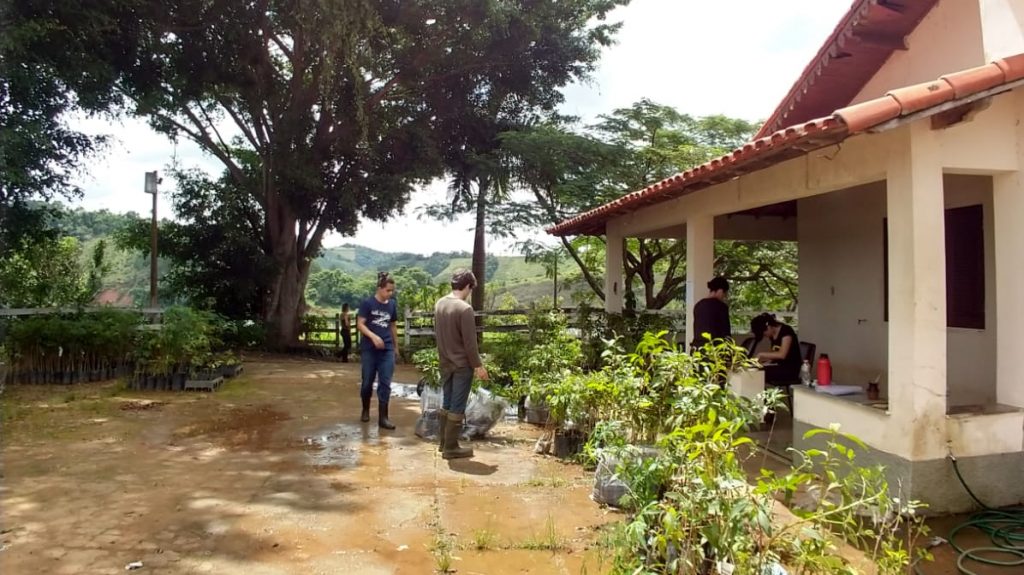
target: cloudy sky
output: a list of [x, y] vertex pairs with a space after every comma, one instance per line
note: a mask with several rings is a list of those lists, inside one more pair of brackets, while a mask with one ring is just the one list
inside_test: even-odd
[[[630, 5], [615, 12], [612, 19], [624, 23], [616, 45], [605, 51], [599, 69], [589, 83], [567, 87], [564, 112], [587, 119], [646, 97], [695, 116], [717, 114], [756, 120], [767, 118], [850, 5], [852, 0], [633, 0]], [[104, 157], [91, 162], [80, 180], [86, 194], [80, 205], [86, 208], [148, 213], [151, 199], [142, 192], [144, 171], [165, 170], [175, 157], [182, 165], [200, 167], [215, 175], [221, 171], [219, 163], [188, 142], [173, 143], [150, 130], [143, 122], [127, 121], [113, 124], [96, 119], [81, 122], [87, 131], [111, 135], [114, 140]], [[445, 199], [445, 183], [439, 182], [415, 194], [404, 215], [384, 225], [366, 221], [354, 238], [327, 236], [326, 246], [352, 242], [389, 251], [431, 252], [472, 249], [471, 221], [466, 219], [444, 224], [416, 217], [420, 207]], [[494, 242], [488, 250], [508, 254], [512, 245]], [[163, 215], [170, 215], [170, 206], [165, 197], [158, 208]], [[164, 179], [163, 190], [170, 190], [174, 182]]]

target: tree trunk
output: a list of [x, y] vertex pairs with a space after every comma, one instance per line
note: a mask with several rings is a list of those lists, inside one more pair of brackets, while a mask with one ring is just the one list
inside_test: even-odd
[[557, 310], [559, 308], [558, 301], [558, 256], [557, 251], [555, 254], [553, 272], [553, 308]]
[[309, 273], [304, 273], [297, 234], [297, 219], [288, 207], [284, 205], [278, 200], [268, 206], [267, 217], [272, 253], [275, 264], [276, 278], [270, 284], [270, 291], [264, 317], [267, 329], [268, 346], [277, 349], [283, 349], [298, 342], [301, 319], [305, 306], [304, 295], [305, 283]]
[[[474, 310], [483, 311], [485, 304], [486, 260], [486, 209], [488, 189], [488, 183], [485, 179], [478, 182], [478, 195], [477, 200], [474, 245], [472, 257], [472, 271], [477, 279], [477, 285], [472, 294], [472, 302]], [[477, 321], [480, 326], [482, 318], [478, 317]]]

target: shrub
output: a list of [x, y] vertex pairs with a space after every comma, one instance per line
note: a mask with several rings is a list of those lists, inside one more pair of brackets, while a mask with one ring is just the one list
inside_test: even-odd
[[[599, 424], [601, 440], [622, 462], [617, 473], [629, 488], [623, 504], [634, 512], [626, 525], [615, 534], [613, 569], [615, 573], [673, 573], [761, 575], [782, 564], [798, 573], [823, 574], [852, 572], [836, 552], [839, 540], [861, 548], [883, 573], [900, 573], [910, 564], [913, 539], [925, 532], [915, 512], [919, 505], [893, 497], [881, 469], [857, 466], [854, 451], [843, 443], [863, 444], [836, 429], [811, 431], [826, 437], [826, 449], [797, 452], [798, 466], [784, 475], [763, 471], [755, 485], [749, 485], [742, 461], [754, 453], [744, 432], [780, 401], [774, 392], [752, 401], [733, 395], [723, 384], [730, 371], [748, 365], [740, 349], [730, 343], [709, 343], [693, 354], [682, 353], [661, 334], [647, 334], [632, 354], [610, 351], [605, 373], [621, 384], [622, 411], [610, 415], [608, 421], [621, 421], [620, 425]], [[773, 511], [777, 499], [791, 505], [795, 492], [808, 488], [816, 497], [807, 509], [795, 509], [796, 521], [780, 524]], [[653, 442], [657, 447], [652, 457], [631, 457], [625, 438]], [[588, 448], [592, 460], [599, 450]]]
[[120, 310], [109, 309], [95, 312], [66, 315], [33, 316], [11, 320], [7, 325], [4, 342], [11, 366], [14, 381], [37, 383], [73, 383], [112, 377], [130, 361], [130, 352], [141, 317], [137, 314]]

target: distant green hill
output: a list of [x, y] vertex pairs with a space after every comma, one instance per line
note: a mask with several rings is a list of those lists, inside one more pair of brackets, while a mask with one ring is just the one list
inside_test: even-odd
[[[88, 257], [99, 240], [107, 240], [107, 260], [111, 268], [104, 285], [104, 301], [124, 303], [144, 303], [148, 297], [149, 275], [148, 258], [139, 254], [121, 251], [114, 245], [113, 236], [117, 231], [138, 217], [136, 213], [118, 214], [105, 210], [91, 211], [79, 209], [67, 209], [59, 225], [69, 235], [77, 238], [83, 245], [83, 257]], [[395, 271], [403, 267], [420, 268], [440, 283], [446, 282], [455, 268], [471, 266], [471, 254], [467, 252], [453, 252], [424, 255], [405, 252], [387, 252], [353, 244], [325, 249], [314, 265], [320, 269], [339, 269], [354, 277], [363, 277], [382, 270]], [[526, 305], [540, 299], [550, 299], [553, 286], [540, 264], [527, 263], [522, 256], [489, 256], [487, 274], [490, 297], [496, 305], [501, 305], [508, 296], [513, 297], [520, 304]], [[165, 269], [165, 263], [161, 262], [161, 275]]]

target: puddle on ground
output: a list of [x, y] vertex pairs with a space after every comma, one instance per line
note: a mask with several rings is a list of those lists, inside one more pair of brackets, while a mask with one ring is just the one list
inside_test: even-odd
[[313, 466], [319, 468], [349, 468], [354, 467], [358, 464], [360, 454], [358, 446], [358, 442], [363, 433], [360, 426], [349, 424], [338, 424], [303, 439], [308, 452], [308, 458]]
[[208, 421], [202, 421], [176, 430], [173, 436], [189, 438], [202, 437], [206, 436], [224, 446], [246, 448], [252, 450], [265, 450], [270, 448], [275, 430], [279, 427], [281, 422], [291, 417], [286, 413], [265, 405], [251, 408], [232, 408]]
[[409, 384], [392, 382], [391, 387], [391, 399], [405, 399], [419, 401], [420, 397], [417, 388], [417, 384]]

